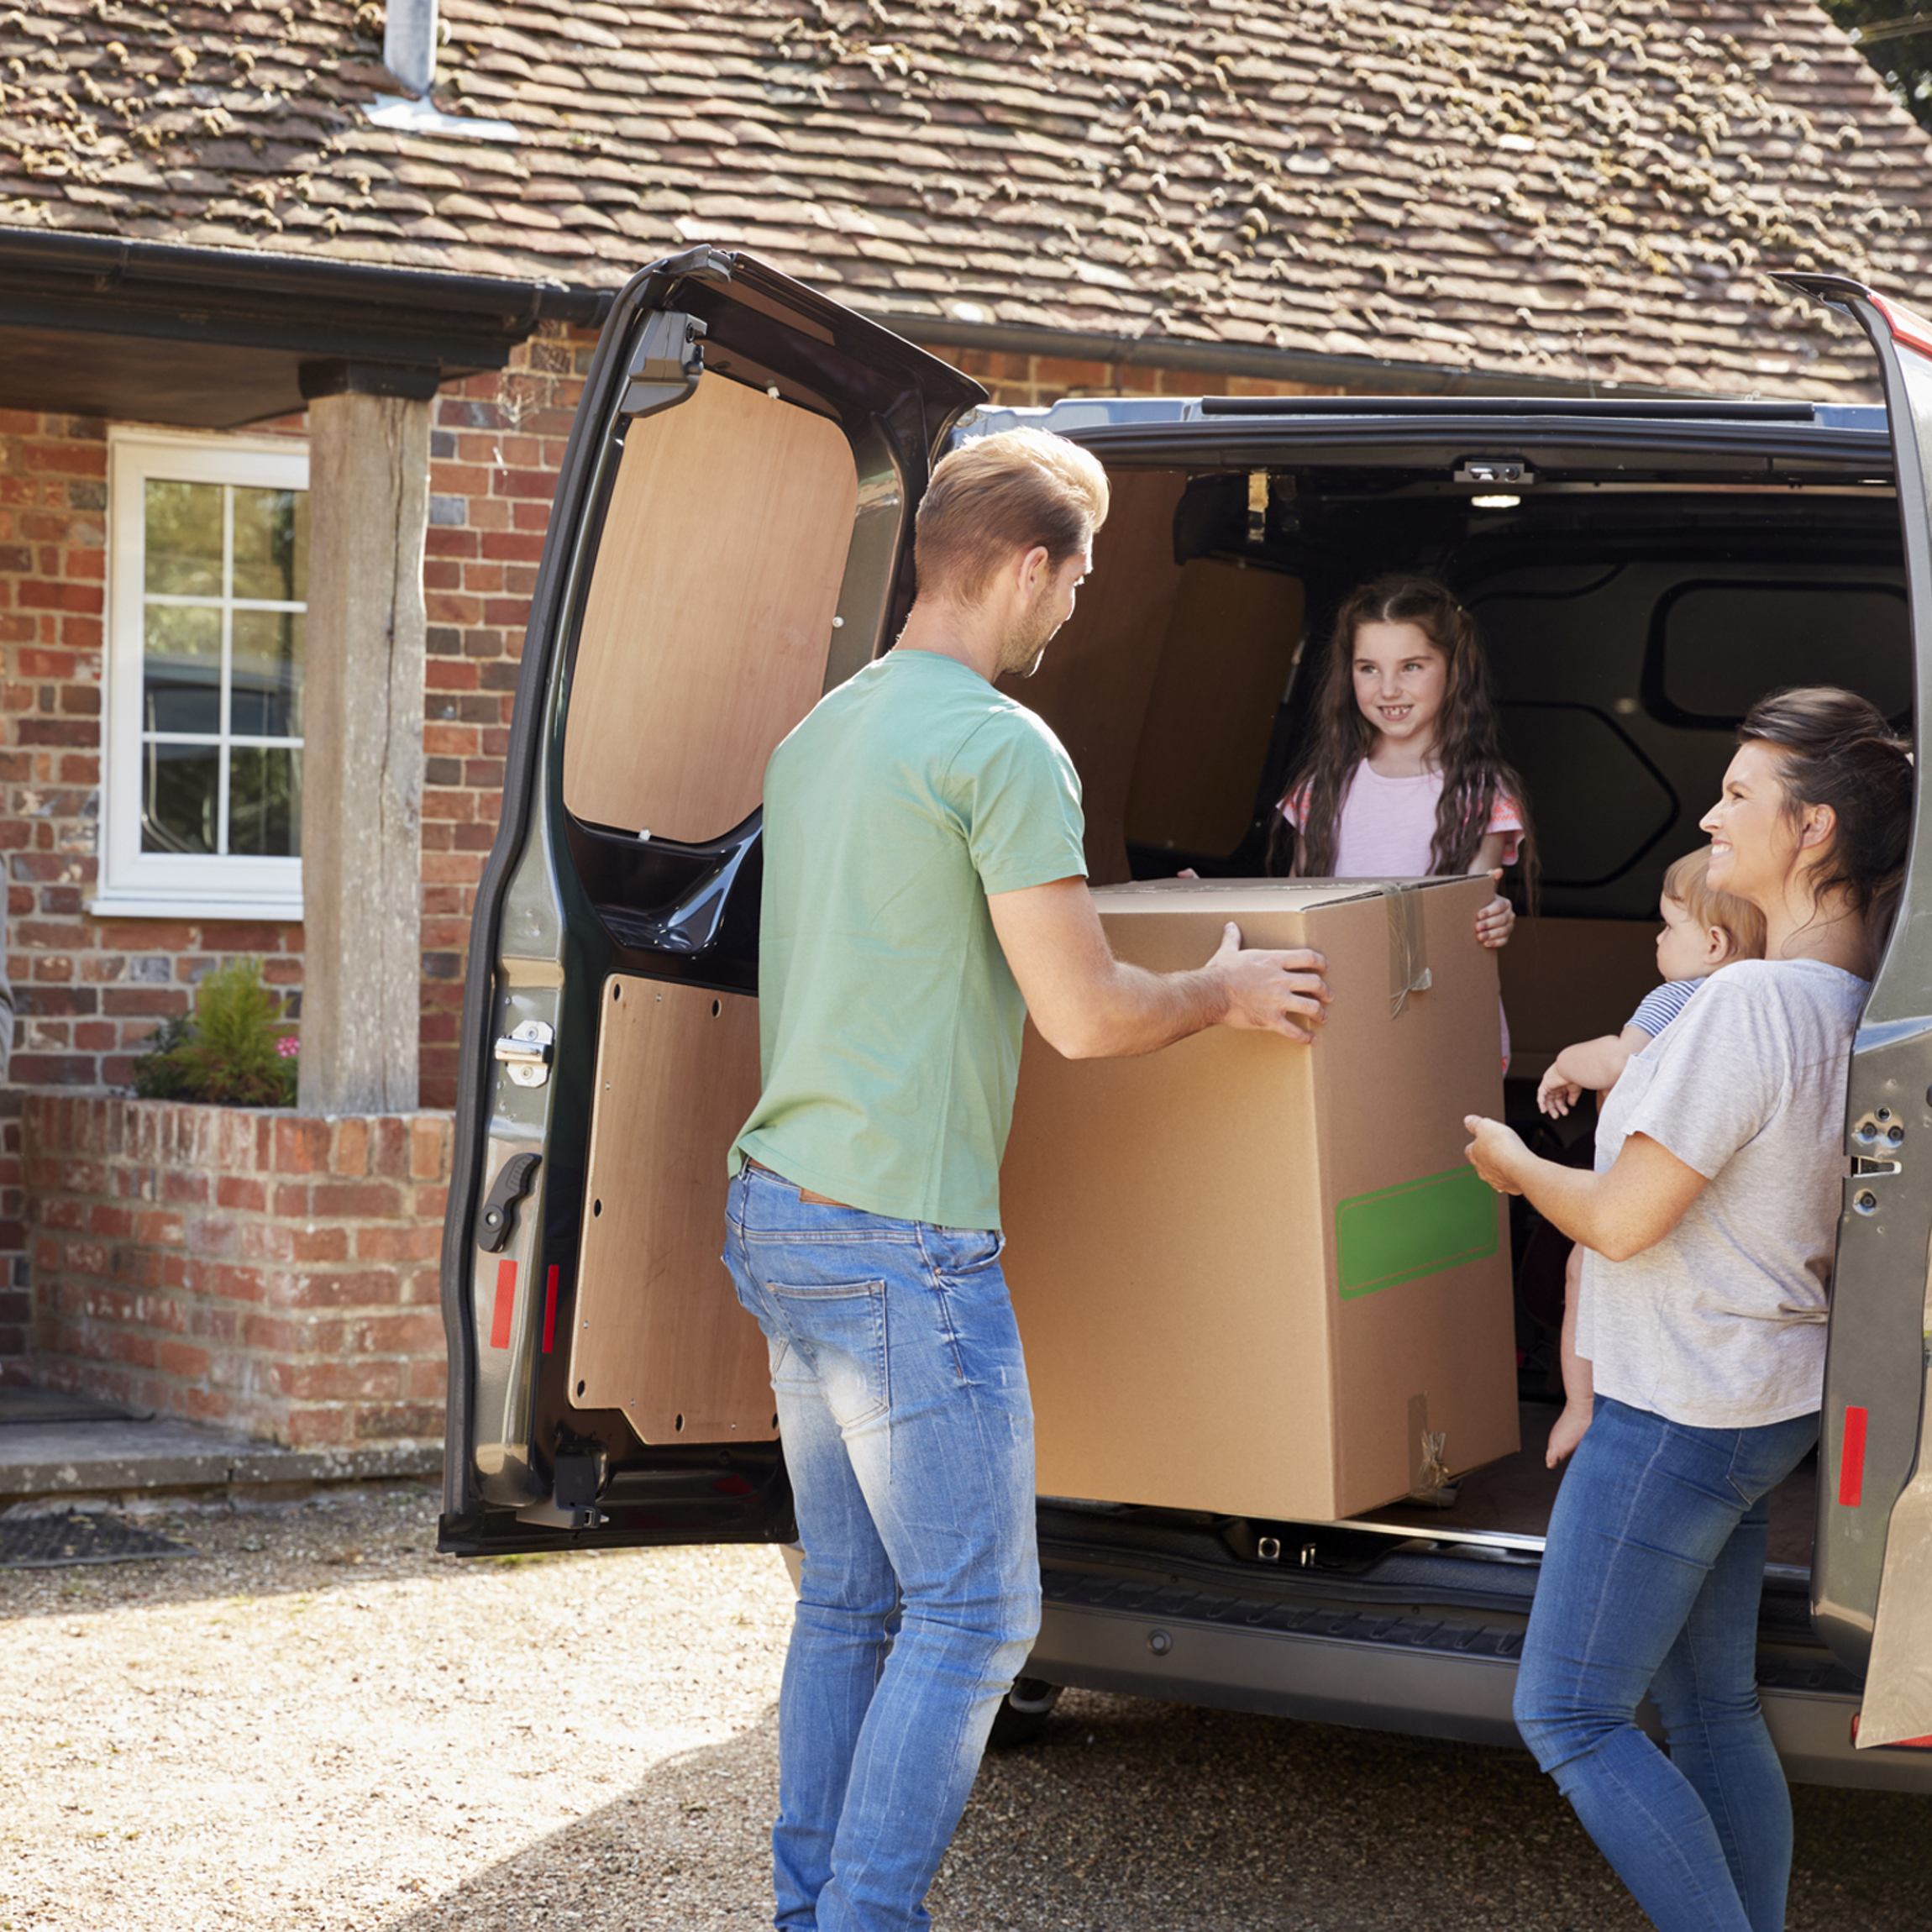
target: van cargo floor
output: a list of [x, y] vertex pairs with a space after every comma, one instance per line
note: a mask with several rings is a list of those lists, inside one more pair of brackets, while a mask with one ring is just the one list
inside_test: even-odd
[[[1545, 1444], [1561, 1409], [1554, 1403], [1525, 1402], [1520, 1410], [1523, 1448], [1512, 1457], [1475, 1469], [1462, 1478], [1457, 1502], [1447, 1509], [1403, 1505], [1373, 1511], [1355, 1520], [1361, 1527], [1461, 1539], [1495, 1536], [1539, 1544], [1545, 1535], [1562, 1473], [1544, 1467]], [[1773, 1566], [1808, 1571], [1811, 1555], [1816, 1497], [1816, 1460], [1809, 1458], [1772, 1496], [1768, 1562]]]

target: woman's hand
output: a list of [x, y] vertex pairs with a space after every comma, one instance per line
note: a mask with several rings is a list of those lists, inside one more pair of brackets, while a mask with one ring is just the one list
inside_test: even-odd
[[1589, 1396], [1568, 1401], [1552, 1429], [1546, 1450], [1546, 1467], [1556, 1469], [1573, 1453], [1590, 1425], [1594, 1402]]
[[[1508, 943], [1516, 919], [1515, 911], [1509, 900], [1499, 893], [1478, 911], [1475, 926], [1476, 936], [1480, 944], [1492, 949], [1499, 948]], [[1490, 880], [1499, 887], [1504, 870], [1499, 866], [1489, 873]]]
[[1583, 1089], [1578, 1083], [1562, 1077], [1558, 1071], [1558, 1063], [1553, 1063], [1541, 1078], [1536, 1096], [1536, 1104], [1541, 1112], [1551, 1118], [1563, 1118], [1578, 1103]]
[[1473, 1137], [1465, 1155], [1483, 1181], [1499, 1192], [1514, 1194], [1522, 1193], [1522, 1185], [1515, 1177], [1517, 1162], [1530, 1159], [1528, 1149], [1515, 1131], [1502, 1122], [1475, 1116], [1465, 1116], [1465, 1126]]

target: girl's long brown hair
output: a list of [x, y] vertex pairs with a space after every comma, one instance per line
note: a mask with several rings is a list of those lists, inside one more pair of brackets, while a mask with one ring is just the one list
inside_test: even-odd
[[1414, 623], [1443, 656], [1447, 668], [1444, 698], [1436, 722], [1435, 759], [1445, 778], [1431, 849], [1431, 875], [1465, 874], [1474, 862], [1499, 793], [1507, 793], [1522, 816], [1525, 876], [1529, 869], [1529, 814], [1520, 780], [1502, 758], [1489, 675], [1472, 616], [1446, 587], [1431, 577], [1391, 573], [1358, 587], [1337, 612], [1315, 701], [1312, 733], [1291, 774], [1287, 795], [1306, 790], [1291, 870], [1296, 876], [1327, 877], [1335, 864], [1341, 804], [1351, 774], [1371, 748], [1375, 732], [1355, 700], [1352, 672], [1355, 639], [1360, 627], [1371, 622]]

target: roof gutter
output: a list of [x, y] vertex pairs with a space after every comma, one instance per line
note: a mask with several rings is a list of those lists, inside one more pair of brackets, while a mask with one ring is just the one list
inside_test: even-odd
[[0, 320], [51, 322], [71, 328], [292, 347], [316, 354], [356, 353], [392, 360], [497, 367], [511, 346], [549, 319], [595, 328], [610, 306], [610, 294], [557, 283], [381, 266], [320, 256], [298, 256], [199, 247], [50, 230], [0, 228]]
[[888, 312], [874, 318], [924, 347], [971, 348], [990, 352], [1098, 362], [1119, 369], [1168, 369], [1299, 383], [1351, 393], [1526, 396], [1595, 394], [1605, 391], [1628, 396], [1683, 396], [1686, 391], [1661, 385], [1600, 383], [1494, 370], [1467, 370], [1378, 357], [1332, 354], [1157, 335], [1131, 337], [993, 323], [980, 323], [931, 315]]

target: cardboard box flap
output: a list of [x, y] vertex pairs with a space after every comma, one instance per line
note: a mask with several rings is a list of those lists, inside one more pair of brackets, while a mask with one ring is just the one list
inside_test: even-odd
[[1346, 880], [1289, 878], [1250, 879], [1161, 879], [1093, 889], [1095, 908], [1103, 916], [1131, 912], [1252, 914], [1264, 905], [1268, 911], [1302, 911], [1379, 896], [1387, 899], [1389, 921], [1389, 986], [1391, 1017], [1400, 1016], [1412, 994], [1427, 990], [1432, 982], [1419, 895], [1425, 891], [1468, 885], [1467, 875], [1442, 877]]

